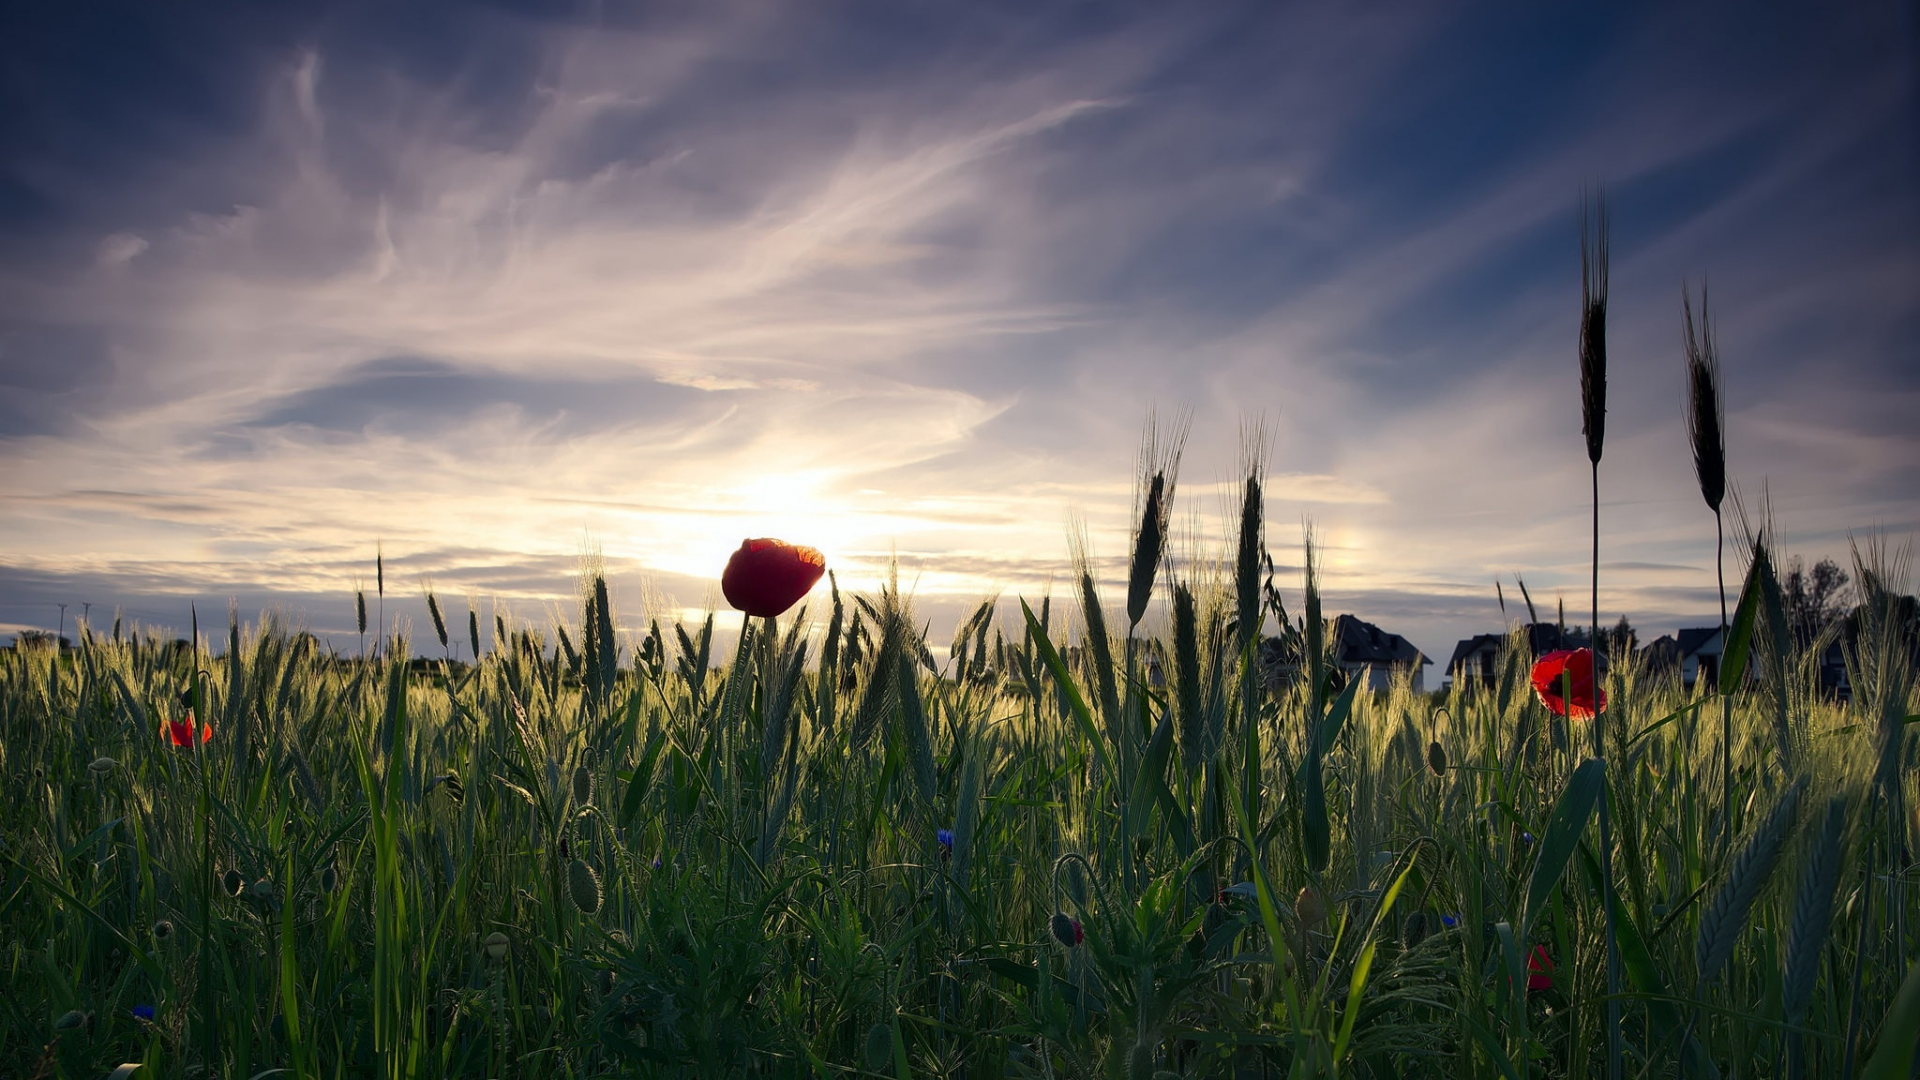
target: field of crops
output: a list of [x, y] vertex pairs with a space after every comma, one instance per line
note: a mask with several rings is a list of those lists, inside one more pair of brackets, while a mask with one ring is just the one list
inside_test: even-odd
[[[1258, 476], [1249, 477], [1241, 546], [1214, 572], [1166, 571], [1158, 552], [1137, 550], [1126, 607], [1104, 606], [1083, 562], [1071, 598], [981, 606], [938, 666], [898, 589], [854, 598], [822, 579], [808, 605], [780, 618], [746, 617], [739, 650], [713, 656], [714, 618], [688, 632], [655, 624], [623, 651], [604, 580], [589, 577], [574, 628], [464, 620], [479, 665], [340, 659], [284, 626], [230, 627], [216, 650], [93, 630], [69, 653], [24, 647], [0, 659], [0, 844], [0, 1074], [23, 1077], [174, 1076], [1446, 1076], [1910, 1076], [1920, 997], [1915, 975], [1913, 680], [1894, 567], [1866, 566], [1848, 705], [1819, 697], [1810, 666], [1770, 624], [1765, 560], [1747, 576], [1732, 651], [1751, 643], [1751, 675], [1723, 696], [1615, 663], [1599, 720], [1556, 716], [1530, 684], [1527, 645], [1515, 636], [1492, 686], [1443, 694], [1368, 691], [1332, 672], [1314, 578], [1277, 582], [1263, 560]], [[1293, 641], [1294, 668], [1262, 664], [1255, 627]], [[1164, 636], [1135, 630], [1156, 594], [1169, 612]]]

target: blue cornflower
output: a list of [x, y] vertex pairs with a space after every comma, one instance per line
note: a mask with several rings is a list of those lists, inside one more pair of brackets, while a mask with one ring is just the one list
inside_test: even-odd
[[154, 1021], [156, 1014], [156, 1010], [154, 1006], [147, 1004], [139, 1004], [132, 1007], [131, 1014], [135, 1019], [150, 1022]]
[[1443, 914], [1441, 918], [1443, 925], [1447, 928], [1452, 928], [1458, 925], [1458, 919], [1456, 915]]
[[951, 857], [954, 839], [952, 830], [943, 828], [937, 830], [936, 839], [940, 846], [942, 859]]
[[1534, 835], [1529, 832], [1522, 831], [1520, 838], [1523, 845], [1530, 846], [1534, 843], [1535, 839]]

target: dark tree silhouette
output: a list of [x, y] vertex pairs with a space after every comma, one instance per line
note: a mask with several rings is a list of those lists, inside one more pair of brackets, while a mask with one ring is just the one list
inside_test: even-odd
[[1850, 575], [1831, 559], [1822, 559], [1809, 570], [1800, 556], [1794, 556], [1789, 562], [1782, 589], [1787, 618], [1796, 646], [1803, 649], [1809, 647], [1822, 631], [1845, 618], [1853, 604]]

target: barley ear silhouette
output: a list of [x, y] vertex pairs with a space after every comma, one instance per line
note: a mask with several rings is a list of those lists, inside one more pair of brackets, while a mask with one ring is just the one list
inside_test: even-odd
[[[1583, 427], [1592, 481], [1591, 639], [1597, 646], [1599, 629], [1597, 591], [1599, 554], [1599, 503], [1598, 470], [1604, 447], [1607, 359], [1605, 328], [1609, 287], [1609, 220], [1604, 191], [1596, 191], [1590, 207], [1583, 192], [1580, 211], [1581, 241], [1581, 315], [1579, 333], [1580, 386]], [[1600, 858], [1603, 894], [1606, 898], [1608, 1014], [1608, 1078], [1616, 1080], [1621, 1076], [1623, 1050], [1620, 1034], [1620, 962], [1613, 915], [1612, 844], [1608, 800], [1603, 788], [1598, 805], [1601, 840]], [[1594, 758], [1604, 760], [1605, 747], [1603, 711], [1597, 699], [1593, 720]]]
[[[1683, 283], [1683, 343], [1688, 398], [1686, 404], [1689, 436], [1702, 497], [1714, 514], [1716, 526], [1716, 579], [1719, 592], [1721, 635], [1724, 650], [1728, 622], [1724, 573], [1724, 520], [1722, 512], [1726, 478], [1726, 457], [1724, 441], [1724, 415], [1719, 358], [1713, 340], [1706, 287], [1703, 282], [1700, 321], [1696, 328], [1687, 286]], [[1732, 716], [1731, 701], [1723, 695], [1721, 705], [1722, 850], [1724, 854], [1732, 839], [1732, 795], [1731, 772]]]

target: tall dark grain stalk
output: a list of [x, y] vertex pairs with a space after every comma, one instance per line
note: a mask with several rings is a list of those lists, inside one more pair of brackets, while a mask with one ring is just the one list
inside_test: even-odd
[[[1139, 524], [1133, 538], [1126, 605], [1128, 624], [1124, 658], [1126, 694], [1123, 705], [1108, 715], [1119, 775], [1115, 778], [1123, 793], [1130, 789], [1144, 732], [1141, 697], [1133, 691], [1137, 679], [1136, 632], [1149, 604], [1158, 568], [1167, 557], [1167, 537], [1181, 456], [1190, 426], [1190, 416], [1182, 413], [1163, 431], [1156, 414], [1149, 414], [1139, 454], [1135, 510]], [[1093, 629], [1098, 607], [1096, 599], [1087, 601], [1089, 630]], [[1092, 578], [1083, 572], [1083, 590], [1092, 597]], [[1130, 845], [1124, 854], [1132, 874]], [[1102, 676], [1101, 687], [1105, 696], [1108, 677]]]
[[[376, 548], [376, 583], [378, 603], [378, 627], [385, 634], [384, 609], [384, 563], [383, 544], [377, 541]], [[380, 635], [376, 635], [376, 654], [380, 648]]]
[[[1582, 302], [1579, 345], [1580, 382], [1583, 426], [1592, 480], [1591, 640], [1597, 647], [1599, 640], [1597, 593], [1599, 550], [1599, 505], [1598, 468], [1603, 453], [1606, 404], [1606, 347], [1605, 324], [1608, 300], [1609, 232], [1605, 195], [1597, 192], [1591, 214], [1583, 196], [1581, 211]], [[1620, 1080], [1622, 1061], [1620, 1026], [1620, 967], [1613, 908], [1612, 851], [1609, 803], [1604, 785], [1598, 803], [1601, 838], [1600, 862], [1607, 923], [1608, 1027], [1608, 1080]], [[1604, 715], [1597, 700], [1593, 720], [1594, 758], [1605, 760]]]
[[[1725, 495], [1726, 460], [1723, 425], [1724, 417], [1719, 360], [1714, 346], [1704, 284], [1701, 317], [1697, 331], [1691, 308], [1689, 289], [1683, 284], [1684, 345], [1687, 380], [1687, 423], [1696, 472], [1704, 501], [1716, 516], [1716, 574], [1720, 603], [1722, 648], [1724, 653], [1727, 631], [1722, 503]], [[1731, 771], [1732, 715], [1730, 698], [1722, 695], [1722, 851], [1730, 845], [1732, 834], [1732, 794]]]

